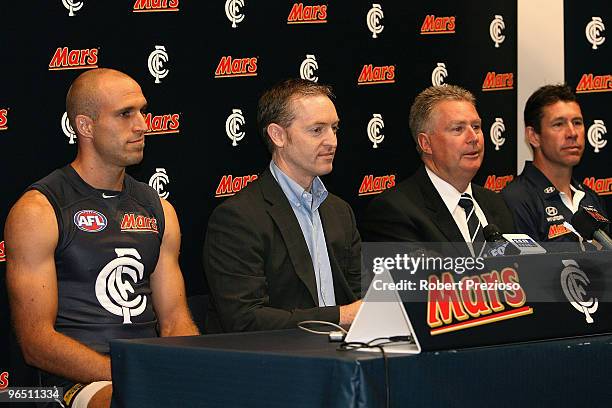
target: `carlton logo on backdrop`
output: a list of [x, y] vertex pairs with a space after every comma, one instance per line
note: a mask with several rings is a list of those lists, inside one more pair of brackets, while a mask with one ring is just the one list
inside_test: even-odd
[[247, 185], [249, 183], [257, 179], [258, 175], [257, 174], [242, 176], [234, 176], [230, 174], [222, 177], [219, 183], [215, 193], [215, 198], [220, 198], [234, 195]]
[[177, 113], [173, 114], [166, 114], [154, 116], [150, 113], [148, 113], [143, 116], [148, 129], [147, 131], [147, 135], [167, 134], [174, 133], [180, 133], [180, 114]]
[[612, 75], [595, 75], [592, 73], [587, 74], [583, 74], [576, 88], [576, 93], [606, 92], [612, 91]]
[[0, 262], [2, 262], [6, 261], [5, 245], [5, 241], [3, 240], [4, 241], [0, 241]]
[[169, 57], [164, 46], [156, 45], [154, 51], [152, 51], [148, 58], [148, 68], [150, 73], [155, 79], [155, 83], [157, 84], [161, 83], [161, 79], [165, 78], [169, 74], [169, 69], [164, 66], [169, 61]]
[[369, 121], [367, 127], [367, 134], [369, 139], [373, 144], [373, 148], [378, 148], [378, 146], [384, 139], [384, 135], [381, 130], [384, 128], [384, 122], [382, 116], [379, 114], [375, 113]]
[[605, 124], [603, 120], [594, 120], [594, 123], [589, 128], [587, 133], [588, 137], [589, 144], [594, 148], [594, 152], [597, 153], [607, 145], [607, 141], [603, 137], [607, 132]]
[[605, 30], [605, 26], [601, 17], [592, 17], [592, 20], [586, 25], [585, 32], [586, 37], [588, 42], [592, 44], [592, 49], [595, 50], [605, 42], [605, 37], [601, 33]]
[[231, 56], [223, 56], [220, 61], [215, 71], [215, 78], [241, 77], [250, 76], [257, 76], [258, 61], [258, 57], [235, 58]]
[[501, 136], [505, 130], [505, 126], [502, 118], [495, 118], [495, 122], [491, 125], [490, 132], [490, 138], [492, 142], [495, 146], [495, 151], [499, 151], [501, 146], [505, 143], [505, 138]]
[[241, 109], [232, 109], [232, 114], [230, 114], [226, 120], [225, 126], [226, 134], [231, 141], [232, 139], [232, 146], [237, 146], [237, 142], [242, 140], [245, 136], [245, 132], [246, 131], [242, 130], [245, 123], [245, 119], [242, 113]]
[[228, 19], [232, 24], [232, 28], [237, 28], [237, 25], [243, 21], [245, 17], [244, 12], [243, 14], [242, 9], [245, 5], [245, 0], [226, 0], [225, 5], [225, 12]]
[[166, 189], [166, 185], [170, 183], [169, 176], [164, 168], [156, 168], [154, 173], [149, 180], [149, 184], [158, 194], [160, 198], [167, 199], [170, 193]]
[[501, 15], [496, 15], [490, 24], [489, 29], [490, 36], [495, 45], [495, 48], [499, 48], [499, 45], [504, 42], [506, 36], [502, 33], [505, 28], [505, 24]]
[[94, 233], [99, 232], [105, 229], [107, 225], [107, 219], [104, 214], [94, 210], [82, 210], [75, 213], [73, 220], [75, 225], [82, 231]]
[[376, 176], [369, 174], [371, 175], [365, 175], [363, 179], [358, 192], [358, 196], [364, 196], [378, 194], [382, 192], [387, 189], [395, 186], [395, 181], [396, 175], [392, 174], [380, 176]]
[[83, 6], [83, 1], [66, 0], [62, 0], [63, 5], [68, 11], [69, 18], [75, 16], [75, 12], [80, 10]]
[[492, 71], [488, 72], [483, 82], [482, 91], [492, 91], [509, 90], [513, 89], [514, 81], [513, 77], [513, 73], [501, 73], [497, 74], [496, 72]]
[[175, 12], [179, 11], [179, 0], [136, 0], [133, 6], [133, 12], [137, 13], [158, 12]]
[[1, 109], [0, 110], [0, 131], [7, 130], [8, 128], [8, 109], [3, 108]]
[[485, 188], [495, 192], [500, 192], [504, 188], [514, 179], [513, 175], [498, 176], [494, 175], [489, 175], [486, 180], [484, 187]]
[[50, 70], [90, 69], [98, 67], [98, 48], [82, 49], [71, 50], [67, 47], [58, 47], [51, 58], [48, 68]]
[[612, 195], [612, 177], [608, 178], [600, 178], [598, 179], [594, 177], [584, 177], [583, 184], [587, 186], [594, 191], [599, 195]]
[[444, 81], [447, 76], [448, 76], [448, 72], [446, 68], [445, 63], [437, 63], [437, 65], [433, 70], [431, 76], [432, 85], [434, 86], [438, 86], [445, 85]]
[[581, 270], [577, 262], [573, 260], [561, 260], [565, 268], [561, 271], [560, 279], [563, 292], [570, 303], [577, 311], [585, 315], [585, 319], [587, 323], [594, 323], [592, 315], [598, 310], [598, 299], [595, 297], [591, 297], [587, 300], [584, 299], [588, 292], [587, 292], [590, 281], [585, 272]]
[[306, 6], [302, 3], [294, 3], [287, 18], [287, 24], [296, 24], [319, 23], [327, 23], [327, 5], [314, 5]]
[[364, 65], [358, 78], [358, 85], [363, 85], [386, 84], [395, 82], [395, 65], [379, 66], [375, 67], [371, 64], [366, 64], [368, 65]]
[[317, 82], [319, 78], [315, 74], [318, 69], [318, 64], [315, 55], [311, 54], [307, 54], [305, 59], [303, 61], [300, 66], [300, 77], [303, 79], [315, 82]]
[[456, 19], [454, 16], [438, 17], [434, 15], [427, 15], [424, 20], [422, 24], [420, 33], [423, 35], [436, 34], [454, 34], [456, 26]]
[[68, 139], [68, 143], [71, 144], [75, 144], [77, 139], [76, 133], [74, 131], [71, 125], [70, 124], [67, 114], [67, 112], [64, 112], [61, 119], [61, 127], [64, 134]]
[[369, 30], [372, 34], [372, 38], [377, 38], [379, 34], [381, 34], [385, 26], [381, 24], [381, 20], [385, 17], [382, 8], [380, 4], [372, 4], [372, 8], [368, 12], [366, 16], [366, 24]]
[[159, 233], [158, 228], [157, 221], [155, 217], [149, 217], [142, 215], [138, 215], [134, 213], [124, 213], [121, 223], [120, 227], [122, 232], [148, 232]]

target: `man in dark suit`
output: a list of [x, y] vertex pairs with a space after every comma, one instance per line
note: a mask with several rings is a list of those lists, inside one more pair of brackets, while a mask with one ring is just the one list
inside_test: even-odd
[[303, 80], [288, 80], [273, 87], [260, 98], [258, 106], [258, 123], [272, 156], [270, 164], [257, 180], [216, 208], [209, 220], [204, 249], [204, 265], [211, 295], [207, 332], [229, 332], [293, 328], [302, 320], [321, 320], [347, 325], [351, 323], [360, 305], [360, 238], [352, 210], [347, 203], [327, 191], [319, 177], [330, 172], [337, 145], [336, 134], [339, 122], [330, 87]]
[[458, 244], [453, 246], [462, 254], [473, 253], [472, 242], [483, 241], [482, 228], [490, 223], [497, 225], [502, 232], [511, 232], [513, 227], [512, 216], [501, 198], [496, 194], [470, 182], [483, 162], [484, 144], [480, 118], [476, 110], [474, 96], [468, 91], [457, 86], [448, 85], [428, 87], [417, 96], [410, 110], [410, 127], [423, 164], [412, 176], [398, 184], [395, 188], [386, 191], [371, 202], [364, 217], [361, 230], [366, 241], [438, 242], [453, 242]]

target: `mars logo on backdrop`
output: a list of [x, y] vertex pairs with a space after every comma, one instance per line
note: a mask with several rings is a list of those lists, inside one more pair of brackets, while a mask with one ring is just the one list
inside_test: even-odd
[[302, 3], [295, 3], [292, 8], [287, 18], [287, 24], [294, 24], [317, 23], [327, 23], [327, 5], [314, 5], [306, 6]]
[[0, 108], [0, 131], [9, 129], [8, 128], [8, 109], [6, 109], [2, 108], [1, 110]]
[[230, 174], [228, 175], [224, 175], [220, 181], [215, 193], [216, 198], [231, 196], [235, 194], [243, 188], [249, 183], [257, 179], [258, 175], [257, 174], [242, 176], [234, 176]]
[[176, 133], [180, 133], [180, 114], [177, 113], [173, 114], [166, 114], [154, 116], [150, 113], [147, 113], [144, 117], [146, 124], [148, 129], [147, 134], [151, 135], [162, 134]]
[[390, 175], [379, 176], [369, 175], [365, 175], [359, 189], [358, 195], [361, 196], [371, 195], [375, 194], [379, 194], [388, 188], [395, 186], [395, 174], [388, 174]]
[[585, 177], [583, 183], [598, 194], [601, 195], [612, 195], [612, 178], [605, 178], [597, 179], [594, 177]]
[[5, 247], [5, 243], [4, 241], [0, 241], [0, 262], [4, 262], [6, 260]]
[[500, 192], [509, 183], [514, 179], [514, 175], [499, 176], [493, 175], [489, 175], [487, 178], [484, 186], [485, 188], [495, 192]]
[[421, 27], [421, 35], [436, 34], [454, 34], [456, 25], [454, 16], [444, 17], [437, 17], [434, 15], [427, 15], [425, 18]]
[[239, 77], [250, 76], [257, 76], [257, 69], [258, 57], [235, 58], [231, 56], [223, 56], [220, 61], [215, 71], [215, 78]]
[[133, 7], [133, 12], [174, 12], [179, 11], [179, 0], [136, 0]]
[[576, 88], [576, 93], [606, 92], [612, 91], [612, 75], [593, 75], [593, 73], [583, 74]]
[[395, 83], [395, 67], [394, 65], [374, 67], [371, 63], [366, 65], [364, 65], [358, 78], [358, 85], [367, 85], [376, 84]]
[[49, 70], [89, 69], [98, 67], [98, 55], [99, 49], [97, 48], [83, 49], [71, 50], [67, 47], [58, 47], [52, 57], [48, 67]]
[[482, 89], [484, 91], [490, 91], [509, 90], [513, 89], [513, 73], [502, 73], [498, 74], [493, 71], [488, 72], [483, 82]]

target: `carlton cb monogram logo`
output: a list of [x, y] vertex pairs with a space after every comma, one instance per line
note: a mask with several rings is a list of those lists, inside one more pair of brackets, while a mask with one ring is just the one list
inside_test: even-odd
[[170, 192], [165, 190], [165, 187], [170, 181], [165, 169], [163, 168], [156, 168], [156, 172], [152, 175], [149, 181], [149, 185], [156, 190], [159, 196], [164, 199], [168, 199]]
[[317, 83], [318, 79], [314, 72], [318, 70], [318, 64], [314, 55], [307, 54], [305, 60], [301, 63], [300, 68], [300, 77], [303, 79], [312, 81]]
[[502, 136], [502, 134], [505, 130], [505, 126], [502, 118], [496, 118], [494, 123], [492, 125], [490, 131], [490, 137], [492, 142], [495, 146], [495, 150], [500, 150], [500, 147], [504, 144], [505, 140]]
[[61, 122], [62, 131], [68, 139], [68, 143], [71, 144], [75, 144], [76, 142], [76, 134], [70, 124], [67, 116], [67, 112], [65, 112], [62, 117]]
[[375, 113], [368, 123], [367, 130], [368, 137], [373, 144], [373, 148], [377, 148], [380, 143], [384, 140], [384, 134], [381, 132], [384, 127], [384, 123], [383, 119], [381, 115]]
[[591, 315], [597, 311], [598, 307], [598, 298], [591, 298], [584, 300], [587, 294], [586, 290], [590, 282], [586, 274], [580, 268], [575, 260], [561, 260], [565, 267], [561, 273], [561, 283], [563, 291], [565, 295], [575, 309], [584, 314], [587, 323], [593, 323], [594, 321]]
[[141, 257], [137, 250], [133, 248], [115, 248], [117, 258], [109, 262], [102, 270], [97, 277], [95, 287], [96, 296], [100, 304], [109, 312], [115, 315], [123, 317], [123, 324], [132, 324], [131, 317], [137, 316], [143, 313], [146, 308], [147, 300], [146, 296], [142, 295], [138, 295], [134, 296], [134, 290], [132, 285], [142, 281], [144, 276], [144, 266], [140, 261]]
[[446, 67], [444, 63], [437, 63], [437, 65], [432, 72], [431, 78], [433, 87], [434, 86], [438, 86], [445, 85], [444, 81], [448, 74]]
[[602, 19], [599, 17], [592, 17], [592, 19], [586, 26], [585, 30], [585, 34], [587, 39], [592, 45], [592, 49], [596, 49], [604, 43], [605, 37], [601, 35], [601, 31], [605, 31], [605, 26]]
[[80, 10], [83, 6], [83, 1], [63, 0], [62, 1], [62, 2], [65, 8], [69, 11], [69, 15], [70, 17], [75, 16], [75, 12]]
[[384, 18], [384, 14], [380, 4], [373, 4], [371, 9], [367, 12], [366, 21], [368, 29], [372, 32], [372, 38], [377, 38], [378, 34], [380, 34], [383, 30], [385, 26], [381, 24], [380, 19]]
[[241, 9], [245, 4], [244, 0], [227, 0], [225, 4], [225, 12], [227, 17], [232, 24], [232, 28], [237, 28], [237, 24], [244, 20], [244, 15], [241, 11]]
[[164, 65], [169, 59], [169, 58], [164, 46], [156, 45], [154, 51], [149, 55], [148, 60], [148, 66], [150, 74], [155, 78], [155, 83], [157, 84], [161, 83], [161, 79], [165, 78], [169, 74], [169, 69], [165, 68]]
[[594, 120], [594, 124], [589, 127], [587, 134], [589, 142], [594, 149], [594, 152], [597, 153], [606, 146], [607, 142], [603, 137], [607, 132], [605, 125], [603, 120]]
[[240, 109], [233, 109], [232, 111], [233, 113], [229, 115], [226, 121], [225, 127], [227, 136], [232, 140], [232, 146], [237, 146], [237, 142], [243, 139], [245, 135], [245, 131], [241, 130], [245, 123], [245, 119]]
[[499, 48], [499, 44], [501, 44], [505, 39], [505, 35], [502, 34], [502, 32], [505, 28], [505, 24], [501, 15], [495, 15], [495, 17], [492, 21], [490, 25], [489, 30], [490, 36], [494, 43], [496, 48]]

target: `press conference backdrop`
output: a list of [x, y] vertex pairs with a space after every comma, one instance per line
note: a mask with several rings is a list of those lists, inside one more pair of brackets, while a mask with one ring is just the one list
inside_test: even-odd
[[[207, 291], [201, 265], [201, 249], [208, 218], [214, 207], [255, 179], [270, 160], [256, 127], [256, 102], [262, 91], [281, 79], [298, 76], [334, 86], [341, 123], [333, 173], [323, 179], [328, 189], [351, 203], [358, 217], [370, 198], [412, 173], [420, 163], [408, 127], [408, 109], [417, 92], [433, 84], [460, 84], [476, 94], [485, 137], [486, 151], [484, 163], [474, 181], [498, 192], [516, 175], [516, 0], [411, 3], [402, 1], [354, 1], [314, 2], [234, 0], [202, 1], [160, 0], [91, 1], [57, 0], [35, 3], [7, 2], [0, 3], [0, 76], [2, 83], [0, 94], [0, 173], [4, 178], [0, 204], [0, 274], [4, 278], [5, 267], [2, 229], [9, 209], [29, 184], [74, 159], [77, 141], [65, 115], [64, 97], [71, 81], [84, 70], [107, 66], [127, 72], [140, 83], [150, 106], [146, 118], [149, 128], [143, 162], [127, 171], [138, 179], [147, 182], [176, 207], [183, 234], [181, 263], [189, 295]], [[567, 64], [578, 72], [569, 71], [568, 82], [576, 88], [583, 73], [594, 73], [591, 83], [604, 84], [598, 91], [612, 91], [609, 72], [610, 46], [604, 26], [612, 14], [607, 2], [590, 0], [570, 7], [566, 23], [566, 46], [569, 50]], [[606, 186], [602, 193], [610, 192], [609, 166], [605, 166], [605, 121], [611, 122], [608, 92], [581, 95], [589, 124], [596, 124], [581, 173]], [[2, 286], [2, 334], [8, 331], [5, 291]]]

